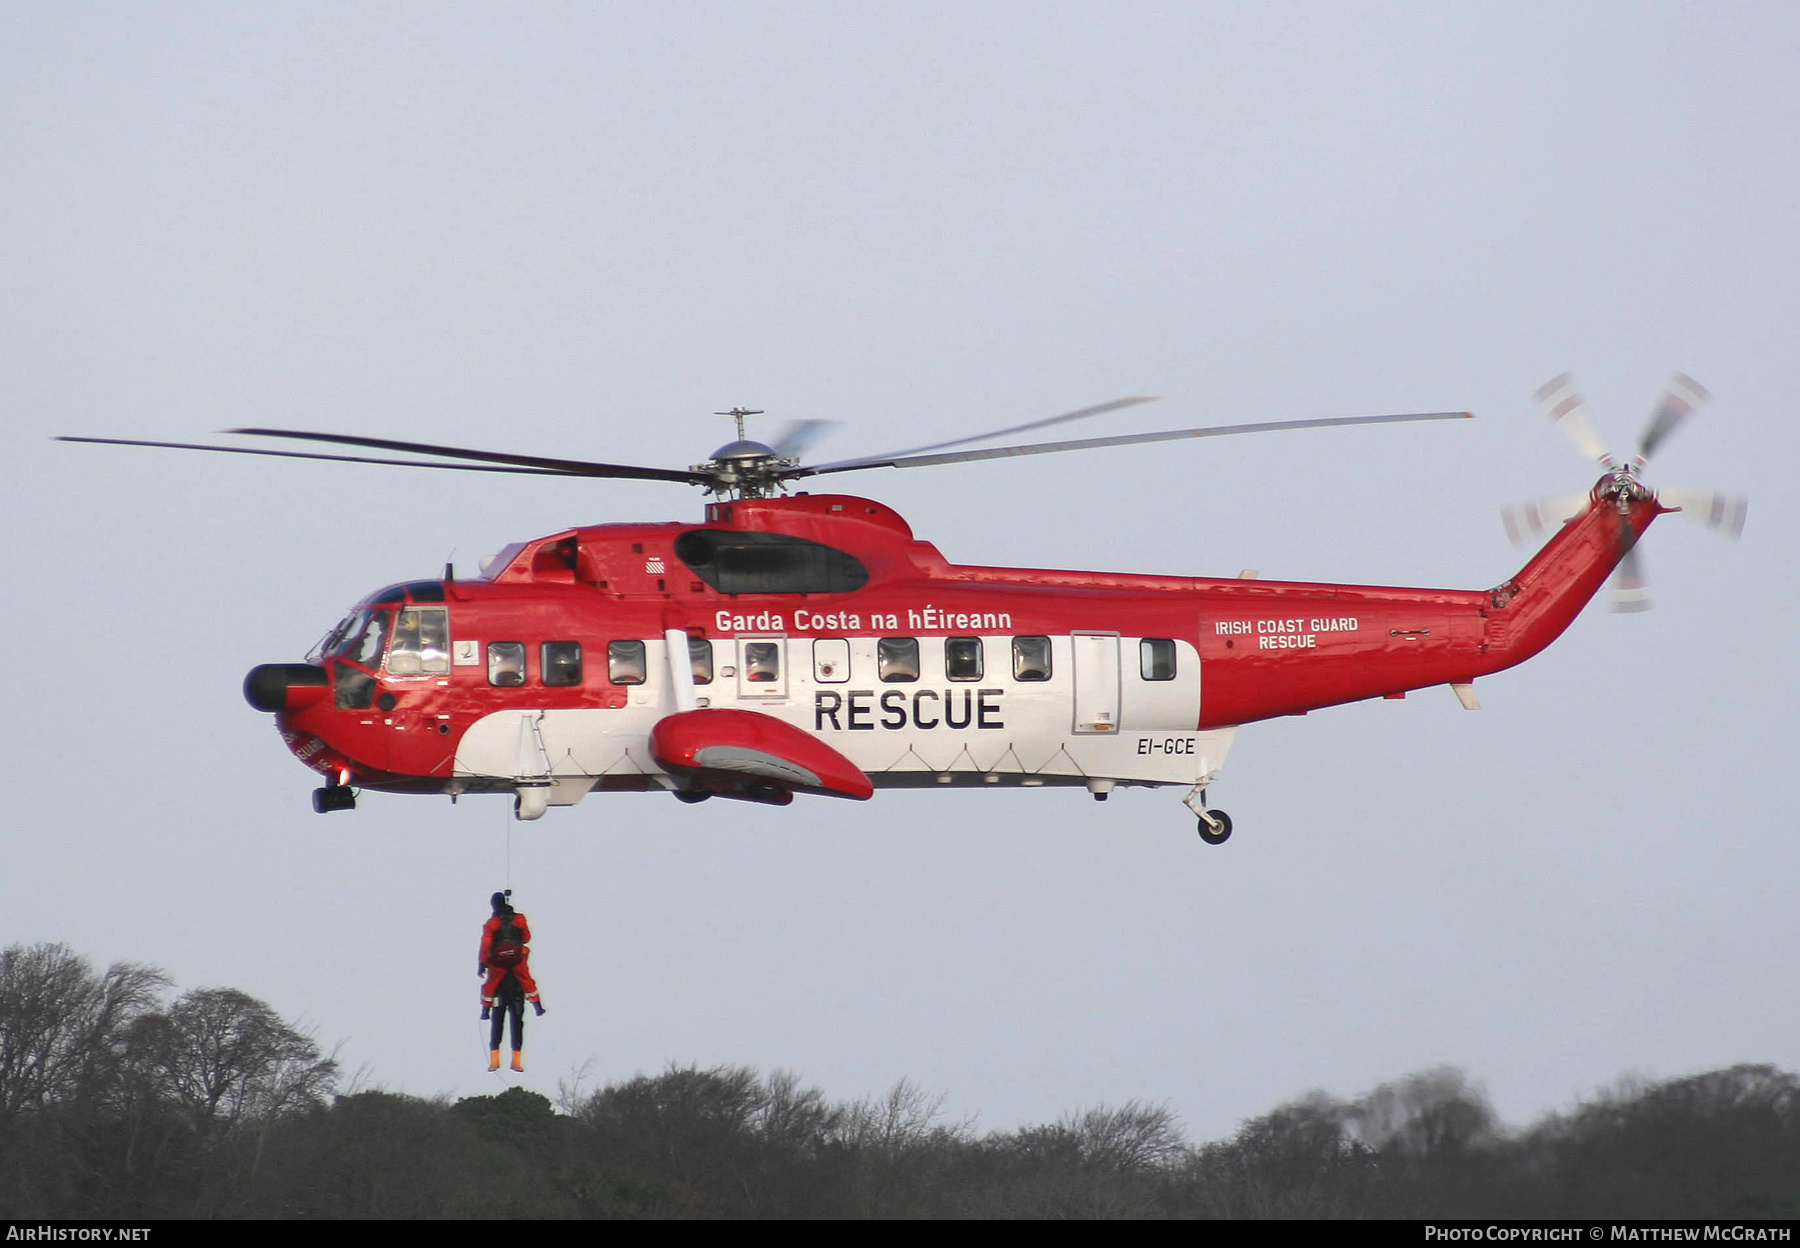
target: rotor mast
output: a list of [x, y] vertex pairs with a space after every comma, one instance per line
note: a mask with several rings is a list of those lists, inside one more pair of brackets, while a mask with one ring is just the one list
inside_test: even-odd
[[733, 409], [715, 414], [733, 417], [736, 423], [737, 440], [741, 442], [747, 440], [745, 417], [753, 415], [764, 414], [763, 409], [748, 409], [735, 405]]
[[707, 463], [692, 466], [693, 471], [706, 475], [705, 487], [709, 492], [739, 500], [765, 497], [779, 490], [789, 471], [799, 467], [798, 458], [784, 458], [773, 448], [747, 437], [745, 417], [762, 414], [762, 410], [735, 406], [729, 410], [714, 413], [735, 419], [737, 440], [718, 449]]

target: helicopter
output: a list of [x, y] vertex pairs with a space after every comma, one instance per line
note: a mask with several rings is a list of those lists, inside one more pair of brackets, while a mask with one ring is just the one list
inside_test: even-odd
[[1161, 575], [955, 565], [887, 505], [856, 495], [789, 490], [812, 477], [1217, 436], [1470, 418], [1461, 411], [1286, 420], [972, 449], [968, 445], [1102, 415], [1150, 400], [1136, 395], [1007, 428], [882, 455], [806, 465], [801, 456], [828, 421], [795, 421], [770, 445], [750, 439], [744, 422], [760, 410], [732, 407], [738, 437], [688, 469], [642, 467], [289, 429], [235, 428], [228, 433], [433, 457], [396, 459], [308, 451], [86, 437], [66, 441], [468, 471], [671, 482], [701, 487], [710, 496], [701, 521], [580, 525], [505, 547], [472, 579], [453, 574], [393, 584], [363, 597], [301, 662], [258, 664], [243, 680], [248, 704], [272, 716], [290, 752], [326, 781], [311, 797], [319, 814], [354, 809], [359, 793], [510, 794], [520, 821], [599, 793], [661, 791], [689, 804], [717, 798], [786, 806], [798, 793], [864, 801], [880, 788], [1082, 788], [1102, 802], [1118, 787], [1183, 786], [1202, 841], [1219, 845], [1232, 835], [1232, 818], [1206, 801], [1242, 724], [1446, 684], [1467, 710], [1480, 708], [1474, 681], [1528, 660], [1559, 636], [1617, 568], [1621, 608], [1645, 605], [1634, 545], [1657, 516], [1678, 509], [1731, 536], [1741, 531], [1747, 504], [1719, 494], [1646, 488], [1639, 476], [1652, 453], [1708, 396], [1678, 373], [1627, 462], [1611, 457], [1566, 374], [1537, 392], [1546, 415], [1604, 473], [1586, 493], [1505, 512], [1515, 538], [1557, 529], [1518, 573], [1488, 590], [1459, 590]]

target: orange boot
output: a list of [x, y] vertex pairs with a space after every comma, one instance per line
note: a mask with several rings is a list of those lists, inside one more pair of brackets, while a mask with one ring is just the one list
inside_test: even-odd
[[500, 1049], [494, 1049], [490, 1051], [490, 1062], [488, 1069], [491, 1073], [500, 1070]]
[[[511, 1071], [523, 1074], [524, 1070], [522, 1059], [522, 1051], [513, 1049], [511, 1057]], [[495, 1059], [497, 1062], [497, 1051]]]

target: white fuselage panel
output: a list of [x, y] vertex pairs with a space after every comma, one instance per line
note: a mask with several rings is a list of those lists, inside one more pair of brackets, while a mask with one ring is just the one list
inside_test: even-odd
[[[697, 706], [760, 711], [812, 733], [860, 767], [877, 787], [938, 782], [1080, 783], [1091, 778], [1151, 784], [1192, 784], [1222, 765], [1231, 730], [1200, 732], [1201, 672], [1198, 654], [1190, 643], [1176, 642], [1175, 679], [1147, 681], [1139, 668], [1139, 639], [1098, 632], [1052, 637], [1048, 678], [1016, 680], [1011, 637], [982, 637], [980, 674], [948, 679], [944, 637], [918, 638], [916, 658], [883, 650], [876, 636], [828, 639], [746, 636], [713, 641], [713, 680], [691, 687]], [[680, 706], [666, 641], [646, 638], [648, 681], [629, 688], [625, 707], [582, 709], [510, 709], [482, 717], [460, 740], [455, 762], [457, 776], [544, 783], [633, 773], [673, 784], [653, 758], [649, 734], [657, 721]]]

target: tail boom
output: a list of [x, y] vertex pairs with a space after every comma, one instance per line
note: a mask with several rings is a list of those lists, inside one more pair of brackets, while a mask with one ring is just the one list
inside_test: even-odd
[[1647, 493], [1620, 500], [1597, 493], [1585, 513], [1565, 525], [1519, 573], [1493, 590], [1482, 612], [1484, 627], [1478, 676], [1504, 670], [1533, 657], [1558, 638], [1599, 590], [1656, 517], [1668, 510]]
[[1490, 591], [1476, 591], [1255, 581], [1237, 585], [1214, 581], [1199, 646], [1204, 670], [1201, 728], [1250, 722], [1441, 685], [1461, 685], [1516, 665], [1537, 654], [1564, 632], [1663, 508], [1641, 488], [1622, 496], [1595, 491], [1587, 510], [1566, 524], [1520, 572]]

